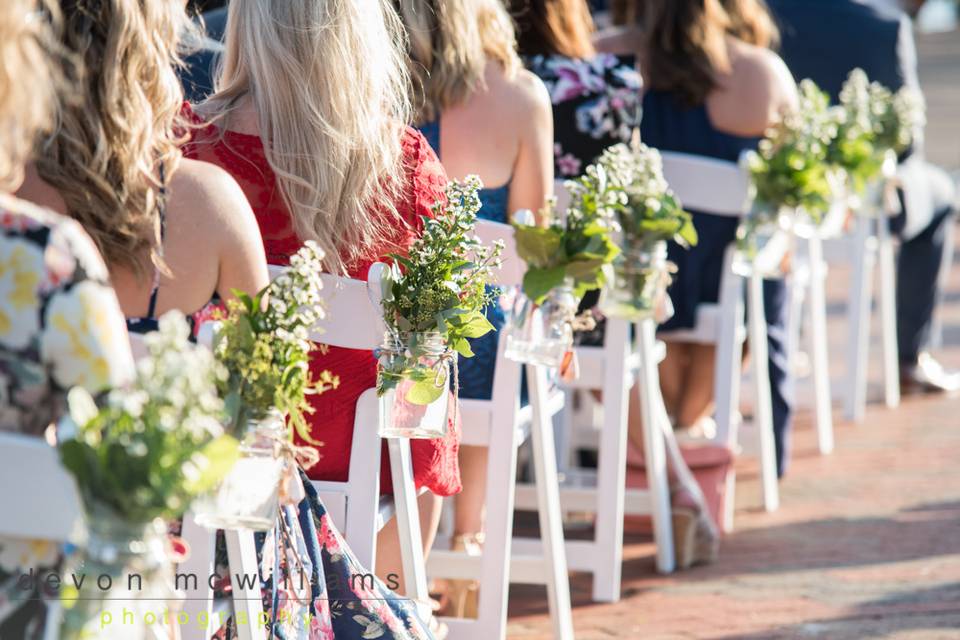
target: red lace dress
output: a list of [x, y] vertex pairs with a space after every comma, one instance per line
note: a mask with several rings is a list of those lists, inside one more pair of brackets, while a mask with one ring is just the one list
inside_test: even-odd
[[[215, 125], [205, 123], [185, 106], [186, 115], [196, 123], [206, 125], [192, 130], [192, 141], [183, 149], [186, 157], [216, 164], [231, 174], [241, 186], [256, 216], [263, 239], [268, 264], [285, 265], [302, 244], [293, 229], [290, 215], [280, 193], [274, 173], [267, 161], [260, 137], [228, 131], [221, 133]], [[313, 399], [314, 414], [309, 417], [312, 438], [323, 442], [321, 461], [307, 472], [313, 480], [347, 481], [356, 403], [362, 392], [376, 385], [376, 364], [371, 352], [318, 345], [311, 362], [312, 372], [328, 370], [341, 378], [340, 386]], [[397, 228], [397, 246], [408, 247], [422, 230], [421, 216], [430, 215], [430, 206], [443, 197], [447, 178], [435, 154], [421, 134], [408, 127], [403, 134], [402, 145], [406, 177], [404, 197], [394, 205], [409, 224], [409, 228]], [[447, 497], [461, 490], [458, 462], [459, 432], [455, 424], [445, 439], [411, 441], [416, 486]], [[382, 257], [379, 252], [368, 256], [349, 271], [352, 278], [366, 279], [369, 266]], [[381, 492], [390, 494], [392, 486], [385, 444], [381, 453]], [[391, 247], [383, 247], [383, 254], [392, 251]]]

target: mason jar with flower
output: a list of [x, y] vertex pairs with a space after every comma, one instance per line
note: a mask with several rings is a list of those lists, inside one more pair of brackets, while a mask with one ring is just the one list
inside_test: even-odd
[[495, 303], [496, 290], [489, 287], [493, 270], [498, 267], [502, 244], [484, 246], [473, 232], [480, 205], [479, 194], [481, 183], [477, 176], [468, 176], [464, 182], [451, 181], [446, 190], [446, 203], [438, 203], [432, 208], [433, 216], [425, 220], [423, 232], [405, 255], [395, 254], [383, 280], [382, 301], [386, 331], [383, 344], [378, 351], [378, 393], [387, 405], [388, 418], [380, 433], [381, 437], [440, 438], [447, 433], [449, 407], [456, 402], [457, 358], [474, 356], [468, 339], [481, 337], [494, 329], [483, 313], [486, 305]]

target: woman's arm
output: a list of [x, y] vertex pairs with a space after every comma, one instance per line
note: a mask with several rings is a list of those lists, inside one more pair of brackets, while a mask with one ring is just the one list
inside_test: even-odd
[[514, 103], [516, 111], [514, 120], [518, 129], [520, 143], [511, 183], [508, 206], [509, 213], [522, 209], [539, 212], [554, 189], [553, 154], [553, 122], [552, 107], [549, 95], [541, 80], [531, 73], [522, 71], [517, 78], [517, 99]]

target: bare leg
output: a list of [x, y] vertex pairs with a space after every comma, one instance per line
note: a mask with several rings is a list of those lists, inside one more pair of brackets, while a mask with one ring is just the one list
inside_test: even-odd
[[685, 386], [679, 407], [675, 414], [677, 426], [684, 428], [693, 426], [702, 418], [708, 415], [712, 409], [714, 398], [715, 359], [716, 349], [714, 345], [698, 344], [689, 345], [690, 361], [685, 380]]
[[662, 395], [669, 415], [677, 416], [686, 387], [686, 383], [690, 361], [690, 348], [694, 345], [680, 342], [668, 342], [666, 348], [666, 356], [659, 366], [659, 375]]
[[[404, 592], [404, 584], [397, 519], [393, 517], [379, 533], [377, 541], [376, 564], [376, 575], [390, 588], [402, 596]], [[424, 551], [424, 559], [428, 556], [438, 529], [441, 511], [442, 498], [427, 491], [418, 498], [419, 517]]]
[[485, 508], [484, 507], [487, 471], [488, 448], [476, 446], [461, 446], [459, 456], [460, 469], [463, 489], [454, 499], [454, 535], [472, 535], [483, 533]]

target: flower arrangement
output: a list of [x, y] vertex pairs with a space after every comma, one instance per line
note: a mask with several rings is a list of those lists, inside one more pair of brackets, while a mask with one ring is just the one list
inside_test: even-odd
[[922, 98], [913, 88], [905, 87], [895, 93], [876, 82], [870, 82], [865, 72], [859, 68], [851, 71], [840, 93], [840, 104], [835, 109], [838, 126], [837, 134], [828, 151], [828, 162], [842, 168], [848, 175], [853, 189], [857, 194], [862, 194], [868, 182], [876, 178], [882, 171], [886, 155], [903, 153], [913, 141], [914, 131], [923, 125], [925, 120]]
[[625, 205], [617, 208], [618, 222], [624, 236], [650, 242], [672, 240], [683, 246], [695, 246], [698, 239], [691, 215], [684, 210], [675, 195], [670, 189], [663, 174], [662, 158], [657, 150], [638, 142], [633, 145], [617, 144], [604, 151], [598, 162], [605, 167], [608, 175], [617, 175], [628, 197]]
[[632, 145], [618, 144], [606, 150], [599, 160], [609, 175], [615, 175], [624, 187], [627, 197], [627, 203], [618, 209], [618, 221], [621, 232], [621, 254], [614, 260], [612, 281], [608, 283], [601, 297], [600, 308], [607, 315], [626, 318], [634, 321], [659, 315], [662, 322], [671, 312], [663, 302], [663, 296], [669, 283], [672, 264], [668, 263], [666, 241], [673, 240], [685, 247], [696, 245], [698, 239], [691, 215], [684, 210], [665, 180], [660, 153], [635, 139]]
[[529, 265], [523, 281], [523, 290], [526, 296], [538, 304], [543, 303], [550, 291], [572, 279], [575, 296], [580, 297], [589, 290], [600, 288], [606, 280], [604, 268], [614, 260], [620, 251], [611, 237], [619, 228], [617, 220], [619, 213], [627, 204], [627, 192], [620, 176], [610, 172], [603, 163], [597, 162], [587, 167], [585, 174], [564, 184], [571, 195], [571, 203], [562, 216], [557, 214], [554, 200], [549, 203], [540, 213], [544, 226], [525, 221], [513, 221], [518, 254]]
[[290, 260], [290, 267], [255, 296], [235, 291], [236, 298], [228, 303], [228, 312], [214, 340], [214, 354], [229, 374], [220, 381], [220, 391], [225, 400], [232, 424], [238, 430], [244, 429], [249, 420], [262, 419], [274, 408], [287, 417], [290, 424], [302, 439], [318, 447], [323, 444], [310, 436], [305, 416], [313, 411], [307, 397], [324, 393], [339, 386], [339, 378], [325, 370], [314, 380], [310, 374], [309, 361], [312, 345], [308, 338], [310, 329], [323, 317], [321, 302], [323, 253], [315, 243], [308, 241]]
[[878, 152], [874, 111], [875, 103], [871, 85], [863, 69], [854, 69], [849, 75], [840, 92], [840, 104], [832, 109], [837, 122], [837, 134], [828, 147], [827, 162], [844, 170], [855, 193], [862, 193], [867, 183], [879, 173], [883, 160], [883, 151]]
[[181, 313], [171, 312], [161, 318], [159, 331], [145, 336], [149, 357], [138, 361], [135, 380], [131, 387], [110, 391], [100, 408], [85, 390], [75, 387], [68, 396], [70, 419], [77, 429], [71, 434], [71, 424], [60, 431], [66, 437], [59, 447], [63, 464], [75, 477], [86, 504], [98, 510], [105, 509], [122, 520], [144, 524], [156, 518], [175, 519], [184, 513], [194, 497], [214, 486], [229, 470], [237, 456], [237, 441], [223, 430], [224, 406], [217, 392], [217, 385], [226, 375], [207, 350], [188, 344], [189, 328]]
[[746, 159], [752, 181], [754, 196], [754, 209], [750, 217], [750, 223], [755, 226], [762, 223], [775, 221], [782, 207], [804, 212], [817, 225], [830, 206], [833, 191], [829, 174], [830, 166], [826, 161], [831, 142], [837, 135], [836, 115], [829, 108], [829, 97], [809, 79], [800, 82], [800, 102], [798, 110], [788, 114], [775, 126], [768, 130], [766, 137], [761, 141], [757, 152], [751, 152]]
[[[453, 351], [464, 357], [474, 356], [468, 339], [482, 337], [494, 328], [484, 315], [484, 308], [493, 302], [494, 293], [488, 287], [493, 269], [498, 267], [502, 244], [487, 248], [472, 233], [481, 204], [478, 193], [482, 185], [478, 177], [469, 175], [463, 182], [451, 181], [446, 189], [446, 203], [438, 202], [432, 208], [433, 217], [424, 217], [424, 232], [412, 245], [407, 255], [391, 254], [393, 262], [383, 282], [383, 306], [386, 325], [393, 344], [384, 346], [390, 357], [382, 358], [378, 378], [378, 394], [383, 395], [404, 380], [412, 382], [406, 391], [406, 401], [417, 405], [427, 405], [438, 399], [446, 390], [448, 368], [438, 366], [453, 360]], [[436, 367], [425, 363], [420, 355], [428, 340], [441, 349]]]
[[926, 121], [924, 101], [922, 95], [912, 87], [906, 86], [894, 93], [876, 82], [870, 84], [870, 93], [874, 119], [875, 145], [880, 149], [889, 149], [899, 155], [907, 150], [913, 142], [915, 132], [922, 128]]

